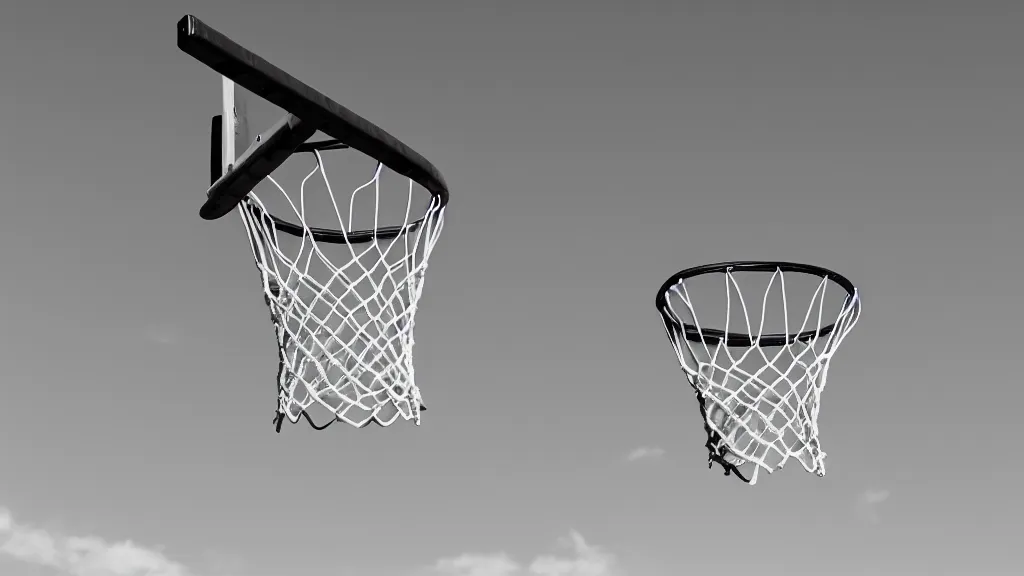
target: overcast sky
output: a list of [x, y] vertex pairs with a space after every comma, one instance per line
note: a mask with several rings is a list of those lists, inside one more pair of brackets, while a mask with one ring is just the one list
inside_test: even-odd
[[[288, 576], [297, 574], [407, 576], [677, 576], [711, 570], [725, 574], [1011, 574], [1020, 509], [1018, 445], [1022, 378], [1010, 363], [1019, 342], [1024, 161], [1023, 4], [1007, 0], [852, 2], [465, 1], [17, 1], [1, 17], [0, 222], [3, 394], [0, 400], [0, 574], [7, 576]], [[175, 47], [175, 23], [189, 12], [407, 142], [438, 166], [451, 186], [451, 210], [431, 262], [417, 318], [416, 375], [428, 407], [420, 427], [402, 421], [387, 429], [272, 427], [277, 359], [272, 328], [238, 215], [207, 223], [198, 216], [208, 181], [208, 129], [219, 104], [220, 78]], [[863, 293], [864, 316], [834, 359], [819, 421], [829, 474], [819, 479], [794, 464], [751, 487], [706, 467], [703, 425], [652, 302], [659, 284], [681, 268], [723, 260], [766, 258], [821, 264], [848, 275]]]

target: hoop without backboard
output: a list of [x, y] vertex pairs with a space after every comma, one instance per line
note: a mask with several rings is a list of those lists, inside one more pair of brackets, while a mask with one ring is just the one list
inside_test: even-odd
[[659, 288], [655, 303], [683, 371], [697, 397], [706, 432], [710, 466], [719, 463], [727, 475], [732, 474], [751, 484], [756, 483], [760, 469], [770, 473], [783, 467], [791, 459], [797, 460], [807, 471], [824, 476], [826, 455], [819, 441], [818, 418], [831, 360], [861, 314], [861, 296], [851, 281], [839, 274], [821, 267], [796, 263], [747, 261], [719, 263], [691, 268], [674, 274]]
[[[449, 194], [443, 177], [431, 163], [398, 139], [191, 16], [184, 16], [177, 24], [177, 46], [221, 75], [221, 113], [214, 118], [211, 140], [211, 184], [200, 214], [206, 220], [218, 219], [237, 208], [247, 231], [278, 341], [279, 355], [277, 429], [285, 419], [296, 422], [303, 417], [319, 429], [337, 420], [359, 427], [372, 423], [386, 426], [399, 418], [420, 422], [421, 394], [415, 383], [412, 357], [414, 320], [430, 254], [442, 227]], [[339, 201], [337, 179], [354, 172], [347, 168], [327, 174], [327, 151], [350, 152], [371, 161], [370, 170], [357, 173], [348, 202]], [[281, 116], [260, 133], [255, 132], [253, 108], [274, 105]], [[287, 163], [305, 158], [304, 176], [287, 183]], [[330, 420], [322, 426], [313, 423], [312, 410], [324, 411]], [[404, 184], [391, 188], [388, 174], [400, 176]], [[430, 197], [422, 202], [413, 201], [420, 188]], [[319, 132], [329, 139], [310, 141]], [[393, 222], [384, 218], [389, 206]], [[327, 227], [315, 223], [317, 219], [328, 221]]]

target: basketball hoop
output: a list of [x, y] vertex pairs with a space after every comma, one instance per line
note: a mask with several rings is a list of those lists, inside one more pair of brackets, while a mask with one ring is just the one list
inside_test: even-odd
[[[279, 352], [277, 431], [286, 418], [295, 423], [303, 417], [318, 430], [338, 420], [361, 428], [372, 422], [386, 427], [400, 417], [418, 423], [423, 406], [415, 381], [412, 358], [414, 321], [430, 256], [442, 228], [449, 192], [438, 168], [397, 138], [247, 49], [189, 14], [177, 22], [177, 47], [222, 75], [222, 115], [214, 118], [211, 146], [211, 185], [199, 216], [212, 221], [237, 209], [243, 219], [275, 330]], [[351, 148], [376, 161], [376, 170], [368, 181], [351, 192], [347, 202], [339, 202], [325, 168], [322, 152]], [[382, 225], [381, 173], [385, 170], [403, 177], [408, 185], [402, 224]], [[246, 100], [237, 87], [287, 112], [271, 128], [251, 139]], [[272, 174], [295, 154], [311, 154], [315, 162], [293, 198]], [[319, 211], [306, 206], [306, 183], [315, 178], [322, 181], [333, 208]], [[266, 181], [287, 200], [277, 210], [286, 214], [271, 214], [256, 187]], [[413, 214], [414, 183], [430, 193], [430, 199], [418, 220]], [[318, 406], [327, 410], [330, 420], [321, 426], [313, 422], [308, 409]], [[332, 228], [312, 227], [311, 216], [327, 211]], [[309, 142], [318, 131], [332, 139]], [[372, 193], [373, 205], [355, 201]], [[357, 231], [353, 222], [360, 213], [363, 217]]]
[[[755, 484], [760, 468], [770, 473], [780, 468], [791, 458], [798, 459], [807, 471], [825, 475], [824, 454], [819, 445], [817, 419], [830, 361], [859, 318], [861, 303], [858, 291], [848, 279], [823, 267], [781, 262], [727, 262], [686, 269], [672, 276], [662, 285], [655, 300], [669, 338], [684, 371], [697, 396], [708, 439], [709, 467], [716, 463], [750, 484]], [[688, 280], [712, 274], [724, 275], [726, 292], [725, 330], [703, 326], [686, 286]], [[790, 329], [785, 273], [809, 275], [820, 279], [798, 329]], [[763, 297], [760, 318], [755, 330], [735, 274], [742, 272], [772, 273]], [[777, 280], [781, 291], [785, 330], [777, 333], [764, 333], [768, 296]], [[823, 322], [826, 287], [831, 281], [847, 292], [841, 308], [830, 323]], [[728, 331], [734, 312], [734, 291], [746, 332]]]
[[[315, 158], [315, 166], [302, 182], [298, 197], [304, 198], [307, 181], [317, 175], [323, 180], [335, 206], [338, 228], [333, 230], [308, 227], [302, 201], [297, 206], [272, 175], [266, 179], [286, 197], [298, 224], [270, 215], [259, 196], [253, 191], [238, 204], [259, 272], [279, 347], [278, 409], [275, 421], [279, 432], [285, 418], [295, 423], [302, 417], [319, 430], [338, 420], [360, 428], [372, 423], [387, 426], [400, 417], [418, 423], [423, 400], [415, 382], [412, 358], [414, 320], [430, 255], [443, 226], [444, 200], [433, 195], [422, 219], [410, 220], [413, 180], [408, 180], [409, 192], [404, 224], [357, 231], [351, 229], [352, 212], [343, 216], [328, 179], [321, 150], [341, 148], [327, 143], [304, 148]], [[370, 189], [380, 202], [381, 163], [369, 181], [352, 192], [353, 196]], [[316, 404], [332, 413], [333, 419], [322, 425], [314, 423], [307, 410]], [[299, 238], [298, 248], [286, 249], [278, 236], [280, 232]]]

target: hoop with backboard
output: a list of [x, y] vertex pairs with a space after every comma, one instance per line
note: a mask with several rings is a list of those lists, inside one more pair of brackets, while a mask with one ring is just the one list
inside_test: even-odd
[[[756, 483], [759, 469], [769, 473], [781, 468], [791, 458], [798, 459], [807, 471], [823, 476], [825, 453], [819, 447], [817, 420], [831, 357], [858, 320], [861, 309], [859, 292], [847, 278], [824, 268], [796, 263], [747, 261], [712, 264], [683, 270], [669, 278], [659, 290], [655, 301], [670, 340], [685, 373], [698, 398], [707, 437], [709, 467], [716, 463], [750, 484]], [[721, 273], [725, 282], [724, 307], [724, 319], [723, 328], [711, 328], [697, 316], [696, 298], [687, 288], [687, 282]], [[817, 284], [809, 284], [809, 302], [798, 330], [791, 330], [785, 273], [814, 279]], [[747, 273], [758, 275], [771, 274], [762, 295], [760, 317], [755, 331], [738, 276]], [[822, 324], [828, 283], [835, 283], [846, 293], [832, 321]], [[768, 299], [774, 287], [780, 289], [781, 307], [773, 309], [785, 328], [780, 332], [765, 333]], [[733, 331], [732, 323], [738, 319], [746, 332]], [[742, 314], [734, 315], [734, 292]], [[701, 306], [704, 321], [711, 311]]]
[[[412, 358], [414, 320], [429, 258], [443, 225], [449, 190], [439, 171], [426, 159], [393, 136], [189, 15], [177, 23], [177, 46], [222, 76], [222, 115], [214, 117], [211, 138], [211, 185], [200, 215], [205, 219], [218, 219], [237, 207], [247, 232], [277, 336], [279, 355], [277, 430], [286, 418], [295, 423], [303, 416], [317, 430], [339, 420], [361, 428], [372, 422], [386, 427], [400, 417], [418, 423], [422, 406], [419, 388], [415, 385]], [[351, 149], [372, 159], [376, 165], [369, 180], [352, 190], [345, 219], [325, 170], [324, 152]], [[400, 223], [384, 225], [382, 176], [387, 170], [403, 177], [407, 188]], [[275, 171], [300, 153], [312, 157], [311, 167], [299, 185], [297, 198], [276, 180]], [[247, 108], [254, 98], [278, 106], [285, 114], [267, 130], [254, 137]], [[331, 203], [318, 212], [309, 208], [313, 176], [322, 184]], [[416, 185], [430, 193], [420, 216], [412, 219]], [[309, 415], [311, 409], [327, 410], [329, 422], [318, 426]], [[277, 200], [287, 216], [270, 213], [271, 200]], [[313, 226], [314, 219], [329, 216], [332, 227]], [[353, 225], [355, 216], [364, 216], [370, 223], [366, 228]], [[360, 204], [363, 190], [372, 190], [372, 202]], [[318, 131], [329, 138], [310, 141]]]

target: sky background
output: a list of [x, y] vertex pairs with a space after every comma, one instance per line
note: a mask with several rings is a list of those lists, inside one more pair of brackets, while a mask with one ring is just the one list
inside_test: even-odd
[[[0, 405], [0, 573], [4, 576], [271, 576], [305, 574], [508, 576], [674, 576], [714, 570], [720, 574], [1010, 574], [1018, 551], [1020, 450], [1021, 377], [1012, 359], [1019, 349], [1024, 150], [1023, 4], [1009, 1], [798, 2], [494, 1], [198, 2], [17, 0], [0, 20], [0, 235], [3, 395]], [[219, 77], [175, 47], [175, 23], [189, 12], [402, 139], [441, 168], [453, 193], [444, 231], [433, 256], [417, 318], [416, 371], [428, 408], [420, 428], [403, 421], [387, 429], [272, 429], [278, 356], [242, 224], [235, 215], [210, 223], [198, 217], [208, 181], [208, 122], [219, 110]], [[734, 259], [780, 259], [824, 265], [848, 275], [862, 290], [865, 314], [834, 360], [819, 420], [829, 473], [819, 479], [794, 464], [751, 487], [707, 468], [702, 422], [652, 303], [659, 284], [683, 267]]]

